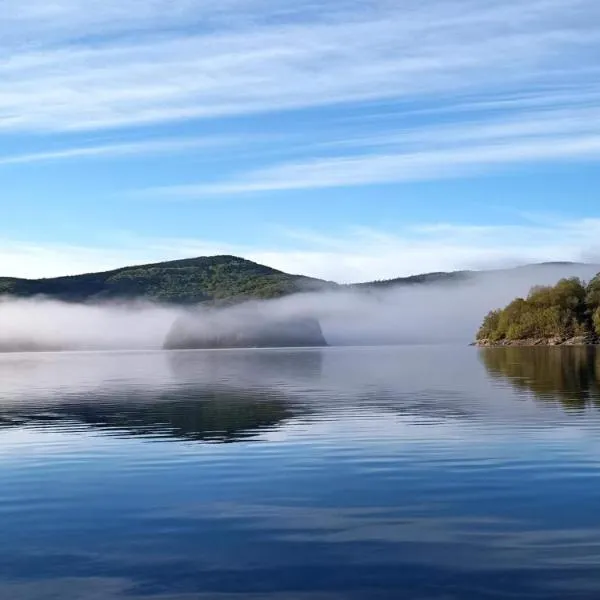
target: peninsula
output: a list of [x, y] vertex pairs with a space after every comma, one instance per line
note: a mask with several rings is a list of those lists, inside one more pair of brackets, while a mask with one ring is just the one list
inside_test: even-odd
[[526, 298], [517, 298], [503, 309], [491, 311], [485, 318], [477, 334], [475, 344], [479, 346], [593, 345], [600, 343], [600, 273], [587, 284], [576, 278], [561, 279], [555, 286], [534, 286]]

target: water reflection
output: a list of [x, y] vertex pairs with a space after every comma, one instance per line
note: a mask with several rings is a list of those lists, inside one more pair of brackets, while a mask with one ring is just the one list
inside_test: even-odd
[[0, 357], [0, 532], [0, 598], [24, 600], [72, 599], [133, 600], [391, 600], [402, 597], [426, 600], [480, 600], [526, 598], [532, 600], [596, 600], [600, 541], [597, 513], [600, 500], [600, 411], [557, 410], [555, 402], [522, 402], [534, 392], [545, 398], [575, 398], [577, 405], [593, 402], [599, 391], [597, 352], [583, 349], [505, 349], [481, 352], [468, 348], [411, 348], [212, 352], [72, 354]]
[[[390, 424], [386, 429], [393, 433], [400, 420], [411, 423], [463, 426], [483, 419], [521, 424], [533, 419], [539, 425], [545, 414], [528, 412], [518, 396], [508, 403], [505, 391], [491, 387], [485, 370], [494, 378], [512, 382], [519, 391], [535, 391], [544, 398], [561, 397], [567, 407], [580, 406], [599, 397], [597, 355], [594, 349], [530, 349], [508, 348], [483, 350], [480, 356], [487, 369], [478, 366], [472, 349], [425, 348], [295, 350], [289, 351], [190, 351], [163, 353], [86, 353], [4, 356], [0, 362], [0, 428], [13, 430], [23, 428], [49, 431], [86, 428], [105, 435], [157, 437], [175, 440], [226, 442], [264, 439], [264, 434], [297, 423], [305, 417], [365, 429], [375, 416]], [[550, 413], [546, 420], [549, 426], [554, 418]]]
[[[264, 432], [278, 427], [294, 417], [309, 412], [285, 389], [296, 388], [302, 380], [318, 378], [323, 357], [317, 352], [268, 354], [263, 353], [176, 352], [162, 355], [142, 356], [142, 363], [163, 367], [157, 380], [148, 372], [137, 373], [137, 356], [124, 356], [116, 372], [118, 376], [95, 373], [97, 388], [92, 390], [89, 385], [94, 379], [88, 370], [97, 368], [107, 357], [101, 355], [73, 356], [80, 368], [74, 378], [61, 373], [62, 360], [58, 359], [50, 362], [45, 370], [43, 363], [25, 360], [11, 365], [21, 370], [21, 390], [29, 395], [15, 394], [0, 404], [0, 428], [23, 428], [52, 429], [82, 425], [107, 434], [131, 436], [148, 436], [185, 440], [220, 442], [231, 442], [252, 439]], [[113, 355], [104, 366], [115, 368]], [[78, 385], [77, 374], [82, 378], [82, 385]], [[168, 369], [164, 371], [165, 358]]]
[[258, 438], [267, 431], [280, 428], [299, 417], [316, 414], [322, 419], [339, 421], [346, 415], [365, 414], [365, 422], [374, 414], [441, 422], [451, 419], [469, 420], [479, 409], [461, 389], [448, 387], [449, 373], [456, 373], [464, 361], [449, 362], [447, 352], [440, 353], [445, 358], [433, 374], [422, 356], [435, 357], [437, 352], [427, 349], [383, 349], [330, 351], [317, 349], [284, 351], [189, 351], [162, 353], [82, 353], [10, 356], [0, 359], [0, 427], [47, 429], [87, 427], [104, 434], [127, 436], [157, 436], [183, 440], [232, 442]]
[[560, 347], [549, 348], [533, 347], [527, 348], [508, 347], [504, 348], [485, 348], [480, 351], [481, 360], [492, 377], [508, 379], [515, 388], [532, 392], [540, 399], [558, 399], [566, 408], [581, 407], [599, 403], [600, 379], [600, 350], [595, 347]]
[[212, 382], [227, 382], [239, 388], [250, 386], [268, 387], [279, 386], [284, 382], [288, 387], [316, 381], [321, 378], [323, 369], [323, 351], [316, 349], [287, 351], [267, 350], [197, 351], [179, 351], [165, 353], [170, 372], [176, 380], [202, 382], [206, 384]]
[[120, 398], [118, 403], [98, 402], [97, 398], [86, 401], [53, 405], [49, 411], [47, 406], [32, 405], [26, 406], [3, 406], [0, 410], [0, 428], [20, 428], [29, 427], [53, 429], [64, 426], [84, 425], [107, 434], [132, 436], [159, 437], [185, 440], [227, 442], [247, 440], [259, 435], [262, 431], [277, 428], [296, 414], [293, 405], [268, 393], [258, 394], [248, 394], [242, 398], [221, 390], [204, 391], [199, 398], [196, 393], [176, 392], [150, 397], [146, 394], [136, 397]]

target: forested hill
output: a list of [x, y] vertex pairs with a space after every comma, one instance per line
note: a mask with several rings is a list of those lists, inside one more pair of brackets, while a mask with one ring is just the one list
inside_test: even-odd
[[73, 302], [116, 299], [145, 298], [162, 302], [185, 303], [212, 302], [234, 302], [249, 298], [274, 298], [297, 292], [325, 289], [336, 285], [321, 280], [298, 275], [293, 275], [234, 256], [215, 256], [172, 261], [124, 268], [106, 272], [33, 280], [10, 278], [0, 278], [0, 294], [21, 297], [43, 296]]
[[472, 272], [433, 273], [386, 280], [346, 285], [300, 275], [289, 274], [239, 257], [225, 255], [221, 256], [203, 257], [127, 267], [105, 272], [41, 279], [0, 278], [0, 296], [27, 297], [40, 296], [73, 302], [144, 298], [166, 303], [188, 304], [201, 302], [216, 303], [233, 303], [253, 298], [262, 299], [275, 298], [299, 292], [330, 290], [340, 290], [346, 288], [373, 290], [401, 285], [415, 285], [432, 283], [455, 282], [468, 278]]
[[513, 269], [493, 271], [464, 271], [429, 273], [380, 281], [343, 285], [305, 276], [289, 274], [239, 257], [223, 255], [179, 260], [136, 266], [131, 266], [105, 272], [41, 279], [0, 278], [0, 296], [28, 297], [41, 296], [73, 302], [144, 298], [166, 303], [190, 304], [203, 302], [212, 303], [234, 303], [253, 298], [260, 299], [274, 298], [305, 291], [356, 289], [369, 292], [400, 286], [416, 286], [432, 284], [457, 284], [480, 276], [521, 278], [527, 281], [535, 281], [546, 273], [588, 278], [600, 270], [600, 266], [571, 263], [560, 263], [529, 265]]
[[464, 270], [448, 272], [432, 272], [397, 278], [373, 281], [355, 284], [351, 287], [373, 289], [399, 286], [429, 284], [453, 284], [471, 281], [483, 275], [498, 278], [508, 276], [512, 278], [519, 277], [527, 279], [536, 277], [545, 273], [553, 272], [558, 274], [562, 277], [575, 276], [582, 276], [587, 277], [595, 275], [600, 269], [600, 265], [568, 262], [544, 262], [535, 264], [528, 264], [505, 269], [496, 269], [479, 271], [469, 270]]
[[299, 292], [343, 289], [348, 287], [366, 290], [395, 286], [445, 282], [454, 282], [468, 277], [471, 272], [441, 273], [432, 273], [393, 279], [346, 285], [300, 275], [289, 274], [239, 257], [224, 255], [179, 260], [136, 266], [130, 266], [104, 272], [40, 279], [26, 279], [0, 276], [0, 296], [27, 297], [41, 296], [71, 302], [77, 302], [143, 298], [166, 303], [190, 304], [203, 302], [214, 303], [233, 303], [253, 298], [262, 299], [275, 298]]
[[466, 281], [477, 274], [477, 272], [471, 271], [454, 271], [452, 272], [433, 272], [397, 278], [371, 281], [362, 283], [352, 284], [351, 287], [362, 289], [369, 289], [388, 288], [398, 286], [430, 284], [443, 284], [445, 283], [452, 284]]

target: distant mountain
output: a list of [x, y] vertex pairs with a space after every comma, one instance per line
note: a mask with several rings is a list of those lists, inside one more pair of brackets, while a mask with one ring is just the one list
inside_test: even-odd
[[127, 267], [106, 272], [33, 280], [13, 278], [0, 278], [0, 295], [23, 297], [42, 296], [73, 302], [112, 300], [119, 299], [144, 298], [167, 303], [192, 303], [207, 302], [220, 303], [235, 302], [251, 298], [274, 298], [298, 292], [322, 289], [335, 285], [314, 278], [289, 274], [235, 256], [212, 256]]
[[494, 278], [507, 275], [513, 278], [543, 277], [540, 283], [546, 283], [544, 276], [548, 274], [555, 275], [559, 277], [580, 277], [584, 279], [593, 277], [596, 273], [600, 272], [600, 264], [581, 263], [561, 261], [530, 264], [508, 268], [483, 270], [479, 271], [471, 270], [463, 270], [448, 272], [434, 272], [403, 277], [354, 284], [353, 287], [360, 288], [381, 288], [410, 285], [433, 284], [465, 282], [483, 277]]
[[455, 271], [453, 272], [435, 272], [415, 275], [384, 280], [378, 280], [367, 282], [354, 284], [350, 287], [359, 288], [385, 288], [397, 286], [416, 285], [439, 283], [454, 283], [467, 280], [479, 272], [473, 271]]
[[348, 289], [375, 290], [401, 286], [420, 286], [430, 284], [451, 284], [468, 281], [480, 277], [491, 277], [506, 274], [535, 283], [545, 283], [545, 276], [552, 278], [570, 276], [591, 277], [600, 270], [600, 266], [578, 263], [545, 263], [502, 270], [439, 272], [347, 285], [342, 285], [306, 276], [290, 274], [239, 257], [223, 255], [179, 260], [122, 268], [106, 272], [42, 279], [0, 278], [0, 296], [26, 297], [41, 296], [72, 302], [96, 301], [141, 298], [167, 303], [188, 304], [202, 303], [221, 304], [235, 303], [248, 299], [264, 299], [280, 297], [299, 292]]

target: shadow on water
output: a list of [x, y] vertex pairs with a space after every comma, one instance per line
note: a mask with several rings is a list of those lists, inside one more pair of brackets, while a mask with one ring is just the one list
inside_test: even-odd
[[485, 348], [480, 350], [480, 358], [491, 376], [508, 380], [518, 390], [533, 392], [537, 398], [544, 400], [558, 400], [565, 408], [578, 409], [591, 405], [598, 405], [600, 397], [600, 349], [596, 347], [507, 347], [503, 348]]

